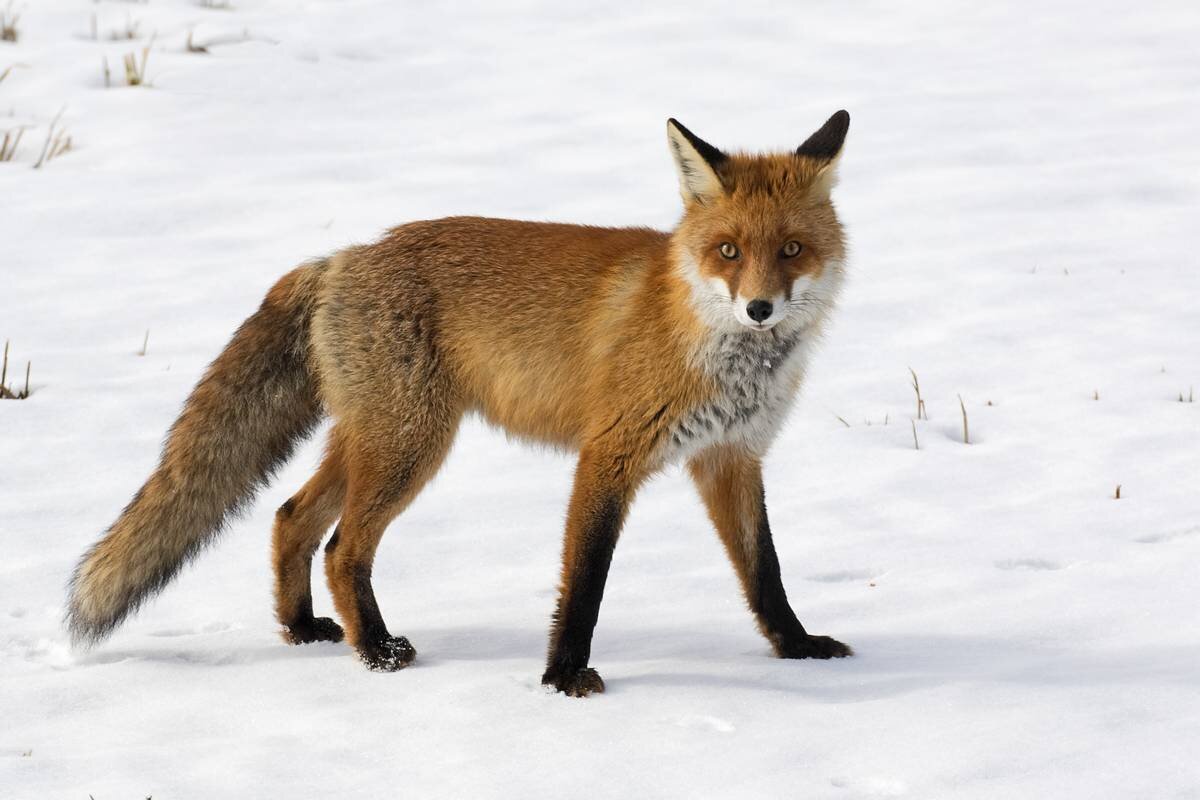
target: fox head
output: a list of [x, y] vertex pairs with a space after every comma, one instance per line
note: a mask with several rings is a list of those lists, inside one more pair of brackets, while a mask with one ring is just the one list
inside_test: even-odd
[[847, 111], [838, 111], [794, 152], [760, 155], [724, 152], [702, 140], [674, 119], [668, 121], [669, 144], [676, 164], [685, 211], [671, 241], [676, 265], [691, 286], [693, 300], [702, 319], [712, 327], [766, 331], [787, 320], [804, 325], [817, 321], [831, 305], [842, 278], [845, 248], [842, 230], [829, 197], [850, 119]]

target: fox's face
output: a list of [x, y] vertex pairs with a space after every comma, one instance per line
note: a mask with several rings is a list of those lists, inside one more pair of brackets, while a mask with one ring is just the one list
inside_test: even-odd
[[674, 120], [668, 122], [669, 140], [678, 171], [686, 211], [673, 237], [674, 259], [693, 289], [692, 295], [701, 318], [715, 328], [741, 327], [763, 332], [786, 320], [807, 324], [819, 319], [832, 302], [841, 281], [844, 256], [844, 238], [830, 199], [837, 164], [850, 117], [841, 110], [795, 152], [765, 155], [727, 154], [704, 142]]

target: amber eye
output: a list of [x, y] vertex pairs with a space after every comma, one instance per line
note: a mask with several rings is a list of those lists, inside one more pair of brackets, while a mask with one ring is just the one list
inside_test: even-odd
[[793, 240], [786, 242], [781, 251], [782, 256], [786, 258], [794, 258], [802, 251], [802, 245], [798, 242]]
[[732, 260], [738, 258], [739, 254], [738, 248], [733, 244], [729, 242], [724, 242], [719, 247], [719, 251], [722, 257], [728, 260]]

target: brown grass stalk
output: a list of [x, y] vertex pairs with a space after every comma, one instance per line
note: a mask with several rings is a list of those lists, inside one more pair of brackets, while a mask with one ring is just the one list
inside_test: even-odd
[[7, 371], [10, 342], [6, 340], [4, 350], [2, 364], [0, 367], [0, 399], [11, 399], [22, 400], [30, 397], [30, 384], [31, 362], [27, 362], [25, 377], [24, 390], [14, 392], [7, 384]]
[[960, 393], [958, 396], [960, 403], [960, 407], [962, 412], [963, 430], [963, 440], [964, 444], [970, 444], [969, 436], [968, 417], [964, 402]]
[[912, 379], [911, 384], [916, 395], [917, 405], [917, 420], [923, 419], [928, 420], [925, 403], [921, 395], [918, 378], [913, 368], [909, 367], [910, 374]]

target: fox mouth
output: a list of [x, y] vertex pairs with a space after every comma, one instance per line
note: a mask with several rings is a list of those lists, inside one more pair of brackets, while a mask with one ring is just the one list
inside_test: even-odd
[[736, 313], [732, 314], [742, 328], [761, 333], [769, 331], [782, 322], [788, 317], [787, 313], [776, 315], [776, 318], [770, 318], [759, 321], [753, 320], [743, 314]]

